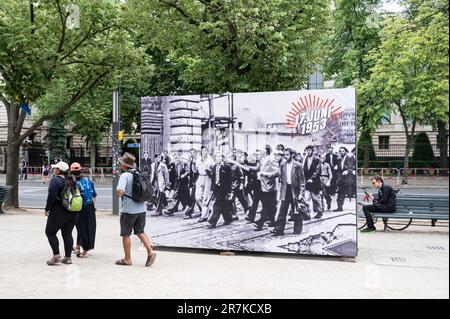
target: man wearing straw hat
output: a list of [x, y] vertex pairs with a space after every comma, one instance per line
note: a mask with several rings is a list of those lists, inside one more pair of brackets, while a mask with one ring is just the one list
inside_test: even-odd
[[135, 235], [137, 235], [144, 245], [148, 254], [145, 266], [151, 266], [155, 260], [156, 254], [152, 249], [149, 237], [144, 232], [146, 220], [146, 211], [145, 202], [137, 202], [132, 199], [132, 187], [134, 175], [130, 172], [136, 169], [135, 158], [131, 153], [125, 152], [123, 156], [117, 160], [121, 165], [121, 169], [123, 172], [120, 176], [116, 192], [118, 196], [122, 199], [120, 222], [123, 245], [125, 256], [124, 258], [116, 261], [116, 265], [130, 266], [132, 265], [131, 254], [131, 239], [130, 237], [133, 230]]

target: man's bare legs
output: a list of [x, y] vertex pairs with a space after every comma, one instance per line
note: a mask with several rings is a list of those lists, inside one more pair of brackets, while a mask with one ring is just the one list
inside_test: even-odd
[[125, 257], [124, 259], [125, 263], [132, 265], [131, 256], [131, 240], [130, 236], [123, 236], [122, 238], [124, 251], [125, 253]]
[[[132, 265], [131, 254], [131, 240], [130, 236], [123, 236], [122, 238], [125, 257], [121, 260], [116, 261], [116, 264], [123, 265]], [[148, 257], [146, 264], [146, 266], [150, 266], [153, 262], [155, 258], [156, 255], [153, 250], [151, 244], [149, 237], [144, 233], [139, 233], [141, 234], [137, 234], [138, 238], [141, 240], [145, 247], [147, 251]]]
[[137, 235], [140, 240], [141, 240], [145, 247], [149, 256], [153, 254], [153, 251], [149, 237], [144, 233], [141, 233]]

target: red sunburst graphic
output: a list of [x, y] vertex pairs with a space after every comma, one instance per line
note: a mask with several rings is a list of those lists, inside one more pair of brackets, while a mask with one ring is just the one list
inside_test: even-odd
[[342, 117], [344, 110], [339, 106], [333, 105], [334, 99], [324, 99], [320, 97], [310, 94], [298, 98], [300, 100], [296, 102], [292, 102], [292, 106], [290, 111], [286, 115], [286, 128], [293, 129], [291, 128], [296, 128], [296, 123], [297, 115], [304, 112], [308, 112], [316, 110], [322, 108], [331, 108], [331, 113], [330, 117], [332, 120], [336, 120]]

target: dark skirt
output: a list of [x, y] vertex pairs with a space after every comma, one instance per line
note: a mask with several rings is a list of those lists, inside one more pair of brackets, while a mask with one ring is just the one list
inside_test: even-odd
[[78, 221], [76, 225], [77, 233], [78, 233], [77, 238], [77, 245], [80, 245], [83, 249], [85, 251], [94, 249], [95, 242], [96, 226], [96, 216], [95, 212], [96, 210], [94, 204], [88, 204], [90, 205], [83, 206], [83, 208], [79, 215]]

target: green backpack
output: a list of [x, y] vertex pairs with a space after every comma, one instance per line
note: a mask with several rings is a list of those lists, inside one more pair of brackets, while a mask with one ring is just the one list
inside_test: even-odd
[[70, 188], [63, 192], [62, 200], [62, 204], [64, 208], [71, 212], [80, 212], [82, 209], [83, 201], [79, 187], [75, 187], [75, 189], [73, 192]]

